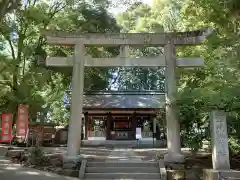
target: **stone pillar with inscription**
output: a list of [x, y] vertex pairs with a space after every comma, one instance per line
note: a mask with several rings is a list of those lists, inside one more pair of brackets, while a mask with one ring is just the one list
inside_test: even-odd
[[226, 170], [230, 169], [229, 153], [228, 144], [227, 124], [226, 119], [226, 114], [224, 111], [220, 111], [216, 110], [214, 111], [212, 111], [210, 115], [211, 132], [212, 150], [212, 157], [213, 169], [218, 170]]
[[179, 163], [184, 162], [184, 157], [181, 153], [180, 132], [180, 127], [178, 115], [177, 113], [176, 100], [175, 95], [176, 97], [177, 89], [175, 72], [176, 64], [176, 52], [174, 44], [173, 45], [170, 41], [169, 43], [165, 45], [164, 50], [166, 65], [165, 74], [166, 82], [165, 80], [166, 86], [166, 92], [165, 96], [166, 100], [166, 113], [167, 135], [167, 142], [168, 152], [169, 153], [164, 156], [164, 161], [170, 163]]
[[74, 56], [74, 60], [72, 78], [72, 87], [71, 108], [71, 115], [69, 125], [68, 133], [67, 154], [64, 159], [64, 164], [69, 164], [66, 166], [70, 166], [74, 164], [73, 162], [79, 161], [80, 159], [79, 153], [80, 149], [81, 142], [82, 120], [83, 99], [84, 77], [84, 64], [85, 46], [82, 44], [77, 44], [75, 45]]

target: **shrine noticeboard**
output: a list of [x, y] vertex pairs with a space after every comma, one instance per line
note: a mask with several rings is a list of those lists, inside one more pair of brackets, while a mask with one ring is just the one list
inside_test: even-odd
[[13, 118], [13, 114], [2, 114], [2, 127], [1, 138], [1, 142], [10, 142], [12, 139], [12, 128]]
[[26, 136], [28, 129], [28, 105], [19, 104], [18, 109], [17, 127], [16, 134], [17, 137], [26, 137]]
[[141, 128], [137, 127], [136, 130], [136, 139], [138, 139], [138, 140], [142, 139], [142, 135]]

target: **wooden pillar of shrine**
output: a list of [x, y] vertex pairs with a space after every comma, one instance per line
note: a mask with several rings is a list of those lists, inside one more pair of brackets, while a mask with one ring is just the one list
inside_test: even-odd
[[155, 138], [156, 138], [157, 134], [157, 123], [154, 115], [149, 115], [149, 117], [148, 121], [151, 122], [152, 122], [152, 137]]
[[84, 139], [87, 140], [88, 140], [88, 123], [89, 125], [88, 120], [88, 112], [87, 112], [83, 115], [85, 116], [84, 121], [84, 129], [85, 127], [84, 132]]
[[87, 131], [88, 134], [88, 137], [92, 137], [92, 119], [89, 118], [89, 115], [88, 117], [88, 122], [87, 120], [88, 126], [87, 125], [88, 129], [88, 133]]
[[106, 140], [111, 140], [112, 139], [111, 136], [111, 132], [112, 118], [111, 113], [107, 113], [107, 118], [106, 122], [107, 120], [106, 125]]
[[132, 137], [134, 141], [136, 138], [136, 131], [137, 123], [136, 112], [134, 112], [132, 116]]

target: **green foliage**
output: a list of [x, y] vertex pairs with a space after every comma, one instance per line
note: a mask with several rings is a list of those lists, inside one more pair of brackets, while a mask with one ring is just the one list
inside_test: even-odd
[[240, 150], [240, 143], [239, 139], [236, 139], [232, 137], [230, 137], [229, 140], [229, 147], [231, 151], [231, 153], [235, 154], [239, 154]]
[[[206, 65], [203, 69], [192, 72], [186, 72], [186, 70], [181, 71], [179, 102], [178, 103], [181, 108], [181, 114], [185, 113], [181, 118], [187, 127], [193, 127], [194, 123], [201, 122], [205, 119], [204, 128], [207, 129], [208, 123], [207, 113], [214, 109], [221, 109], [230, 112], [235, 112], [239, 115], [239, 93], [237, 90], [239, 87], [239, 52], [239, 44], [238, 40], [239, 24], [237, 20], [239, 17], [232, 14], [231, 7], [224, 1], [218, 2], [210, 0], [206, 1], [191, 1], [185, 0], [180, 12], [183, 22], [183, 28], [187, 30], [190, 29], [206, 27], [213, 27], [215, 31], [204, 46], [191, 49], [192, 55], [202, 55], [205, 59]], [[238, 143], [235, 135], [238, 134], [240, 129], [238, 127], [234, 133], [230, 133], [230, 148], [236, 152], [236, 147], [238, 147]], [[232, 119], [235, 119], [237, 124], [239, 124], [239, 120], [232, 116], [231, 121], [228, 117], [228, 126], [231, 126]], [[189, 49], [185, 49], [183, 52], [181, 49], [181, 54], [189, 54]], [[196, 142], [201, 142], [198, 135], [195, 139]], [[182, 106], [188, 106], [192, 108], [183, 109]], [[189, 135], [194, 138], [194, 132]], [[192, 114], [192, 110], [196, 112], [196, 113]], [[190, 131], [185, 129], [187, 133]], [[202, 136], [203, 140], [206, 136]], [[207, 135], [209, 139], [209, 132]]]
[[40, 166], [47, 165], [49, 164], [49, 160], [47, 156], [44, 154], [44, 150], [40, 147], [31, 147], [33, 148], [29, 148], [28, 153], [27, 160], [27, 164], [30, 165]]
[[1, 24], [2, 20], [6, 14], [10, 13], [15, 9], [19, 8], [19, 7], [21, 4], [21, 0], [1, 0], [0, 3], [0, 22]]
[[[0, 112], [11, 112], [16, 113], [18, 103], [27, 103], [30, 107], [30, 118], [35, 120], [39, 111], [44, 120], [53, 121], [57, 123], [66, 123], [69, 118], [69, 114], [64, 107], [63, 100], [64, 92], [69, 87], [71, 79], [71, 69], [53, 68], [47, 68], [39, 67], [37, 63], [37, 56], [44, 59], [47, 55], [62, 56], [72, 55], [72, 47], [58, 46], [48, 46], [40, 33], [40, 30], [47, 29], [69, 31], [92, 32], [165, 32], [185, 31], [208, 27], [212, 27], [215, 31], [203, 45], [194, 47], [178, 47], [176, 56], [183, 57], [191, 56], [196, 57], [200, 56], [205, 58], [205, 67], [190, 69], [177, 68], [178, 87], [177, 102], [179, 107], [182, 135], [186, 144], [196, 150], [200, 147], [203, 139], [209, 139], [209, 126], [208, 113], [213, 109], [220, 109], [230, 112], [235, 112], [235, 115], [228, 118], [229, 126], [239, 123], [240, 107], [239, 91], [240, 71], [240, 58], [239, 33], [240, 27], [239, 0], [233, 0], [228, 1], [220, 0], [154, 0], [151, 6], [135, 1], [124, 1], [127, 10], [117, 15], [116, 19], [108, 13], [108, 8], [113, 6], [109, 0], [93, 1], [83, 1], [75, 2], [68, 0], [53, 1], [49, 2], [41, 0], [42, 1], [27, 1], [27, 4], [18, 4], [17, 6], [9, 4], [1, 5], [7, 1], [0, 2], [1, 23], [0, 32]], [[164, 90], [164, 68], [85, 68], [85, 91], [92, 90], [114, 89], [125, 90]], [[157, 56], [163, 53], [163, 47], [143, 47], [139, 48], [130, 48], [130, 56]], [[94, 57], [112, 57], [119, 54], [118, 48], [88, 47], [87, 52]], [[239, 148], [238, 138], [240, 133], [239, 128], [235, 128], [230, 134], [231, 148], [236, 152]]]
[[[66, 56], [72, 54], [72, 48], [60, 46], [47, 46], [44, 38], [39, 32], [44, 29], [53, 29], [70, 31], [93, 32], [104, 32], [108, 31], [115, 32], [119, 30], [115, 20], [106, 10], [107, 4], [104, 6], [93, 4], [92, 5], [84, 1], [74, 4], [69, 1], [62, 0], [49, 2], [43, 1], [28, 1], [15, 10], [10, 13], [6, 12], [2, 20], [2, 25], [0, 28], [0, 41], [1, 45], [0, 54], [0, 112], [13, 112], [16, 119], [17, 105], [21, 103], [29, 104], [30, 120], [36, 120], [38, 113], [42, 114], [44, 121], [53, 121], [58, 124], [66, 123], [69, 118], [69, 113], [65, 108], [63, 103], [64, 93], [69, 87], [71, 80], [71, 69], [54, 68], [52, 69], [39, 67], [37, 61], [38, 58], [46, 58], [47, 55]], [[111, 76], [109, 69], [90, 68], [86, 68], [85, 73], [85, 90], [91, 89], [98, 90], [105, 89], [108, 85], [108, 81]], [[89, 54], [93, 56], [107, 55], [111, 55], [116, 52], [114, 49], [88, 48]]]
[[[119, 90], [157, 90], [164, 91], [164, 72], [163, 68], [139, 68], [122, 68], [117, 70], [117, 75], [115, 84]], [[117, 20], [121, 27], [123, 32], [163, 32], [163, 25], [159, 23], [158, 19], [155, 18], [154, 12], [149, 5], [141, 3], [137, 3], [128, 8], [127, 11], [122, 13], [117, 16]], [[135, 57], [148, 56], [157, 56], [162, 54], [162, 48], [148, 47], [144, 47], [142, 48], [130, 49], [130, 55]]]
[[[188, 69], [178, 68], [177, 72], [178, 84], [177, 105], [179, 106], [182, 134], [185, 144], [195, 150], [199, 149], [202, 145], [202, 140], [209, 140], [209, 120], [208, 115], [211, 110], [216, 109], [221, 109], [230, 112], [235, 112], [239, 114], [239, 80], [240, 75], [239, 62], [239, 16], [239, 2], [234, 0], [229, 1], [201, 0], [181, 0], [177, 1], [167, 0], [154, 0], [151, 7], [141, 4], [130, 8], [125, 12], [119, 15], [117, 18], [123, 32], [142, 32], [183, 31], [193, 30], [208, 27], [212, 27], [215, 31], [204, 45], [193, 47], [179, 47], [176, 54], [180, 57], [185, 57], [190, 56], [195, 57], [202, 56], [205, 60], [205, 67], [200, 68]], [[140, 89], [150, 89], [152, 86], [151, 81], [155, 82], [154, 78], [163, 82], [165, 80], [158, 76], [150, 76], [151, 70], [136, 68], [122, 70], [119, 80], [119, 88]], [[162, 54], [162, 50], [160, 47], [158, 53], [144, 51], [148, 48], [142, 48], [130, 53], [136, 56], [150, 56]], [[230, 134], [230, 138], [237, 139], [236, 134], [239, 134], [239, 128], [236, 128], [234, 132]], [[239, 120], [235, 117], [236, 123], [239, 124]], [[152, 48], [156, 52], [159, 48]], [[233, 122], [228, 119], [229, 125]], [[157, 71], [152, 71], [159, 75]]]

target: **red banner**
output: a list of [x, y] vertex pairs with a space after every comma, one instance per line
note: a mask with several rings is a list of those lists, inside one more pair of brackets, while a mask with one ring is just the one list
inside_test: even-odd
[[13, 115], [11, 114], [2, 114], [2, 133], [1, 142], [8, 142], [12, 140], [12, 131]]
[[25, 139], [28, 129], [28, 105], [25, 105], [19, 104], [18, 109], [18, 116], [17, 123], [16, 127], [17, 126], [16, 135], [17, 137], [21, 136], [19, 137], [24, 137]]

